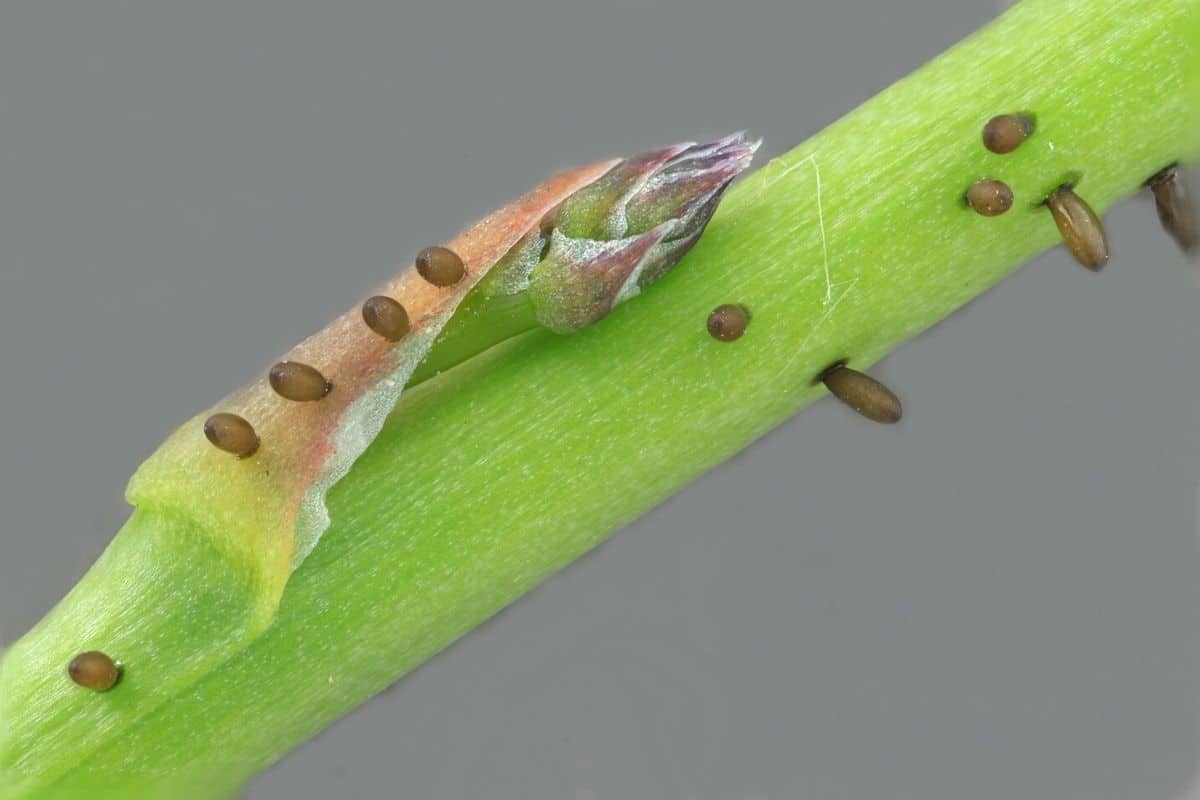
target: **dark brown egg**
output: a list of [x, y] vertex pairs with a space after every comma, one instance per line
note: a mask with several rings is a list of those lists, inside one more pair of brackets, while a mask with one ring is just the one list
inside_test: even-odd
[[419, 274], [427, 281], [435, 286], [444, 287], [454, 285], [463, 279], [466, 274], [466, 269], [463, 261], [456, 253], [444, 247], [436, 246], [427, 248], [421, 251], [416, 258], [416, 264]]
[[833, 395], [863, 416], [874, 421], [887, 424], [898, 422], [902, 416], [902, 406], [900, 400], [885, 386], [870, 376], [847, 367], [842, 363], [838, 363], [823, 372], [819, 378]]
[[1102, 223], [1092, 208], [1067, 185], [1063, 185], [1046, 197], [1045, 204], [1051, 212], [1065, 244], [1079, 263], [1091, 270], [1099, 270], [1107, 263], [1109, 255], [1108, 245]]
[[998, 180], [984, 179], [977, 182], [970, 187], [966, 195], [966, 201], [970, 207], [980, 214], [988, 217], [997, 216], [1006, 212], [1012, 207], [1014, 198], [1013, 193], [1008, 185]]
[[97, 692], [105, 692], [113, 688], [120, 679], [120, 667], [114, 660], [105, 654], [97, 651], [89, 651], [76, 656], [68, 666], [68, 673], [71, 680], [81, 687]]
[[988, 150], [998, 154], [1006, 154], [1016, 150], [1033, 131], [1033, 120], [1026, 116], [1017, 114], [1007, 114], [994, 117], [985, 124], [982, 134], [983, 143]]
[[328, 380], [315, 368], [298, 362], [284, 361], [274, 365], [269, 372], [269, 382], [273, 389], [283, 398], [297, 402], [312, 402], [324, 398], [333, 388], [332, 382]]
[[1183, 176], [1180, 171], [1178, 165], [1171, 165], [1154, 176], [1147, 182], [1153, 194], [1159, 219], [1165, 231], [1170, 234], [1185, 253], [1193, 253], [1200, 242], [1200, 221], [1197, 216], [1197, 210]]
[[712, 310], [707, 320], [707, 330], [712, 337], [723, 342], [730, 342], [739, 338], [744, 334], [749, 322], [749, 313], [745, 307], [737, 304], [723, 304]]
[[374, 296], [365, 301], [362, 308], [363, 319], [369, 328], [379, 335], [393, 342], [402, 340], [408, 333], [410, 329], [410, 321], [404, 306], [392, 298], [385, 296]]
[[204, 425], [204, 432], [209, 441], [217, 448], [241, 458], [248, 458], [258, 450], [260, 443], [259, 438], [250, 423], [238, 415], [227, 413], [218, 413], [209, 418]]

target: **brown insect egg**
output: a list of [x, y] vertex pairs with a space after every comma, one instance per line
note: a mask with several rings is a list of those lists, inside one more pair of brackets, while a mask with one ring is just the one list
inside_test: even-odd
[[384, 296], [374, 296], [365, 301], [362, 307], [362, 313], [364, 321], [371, 330], [388, 340], [395, 342], [402, 340], [410, 330], [410, 321], [404, 306], [390, 297]]
[[249, 422], [237, 415], [228, 413], [219, 413], [212, 416], [205, 422], [204, 429], [205, 436], [217, 448], [240, 458], [248, 458], [259, 449], [260, 439]]
[[1171, 165], [1158, 173], [1147, 182], [1153, 194], [1159, 219], [1165, 231], [1170, 234], [1185, 253], [1192, 253], [1200, 242], [1200, 221], [1197, 217], [1197, 211], [1185, 181], [1177, 165]]
[[1070, 185], [1062, 185], [1045, 199], [1045, 205], [1049, 208], [1066, 246], [1079, 263], [1095, 272], [1107, 263], [1109, 255], [1108, 246], [1102, 223], [1091, 207], [1075, 193]]
[[730, 342], [738, 339], [744, 334], [749, 322], [749, 313], [745, 307], [737, 304], [723, 304], [712, 310], [707, 320], [707, 330], [712, 337], [723, 342]]
[[868, 375], [849, 368], [840, 362], [825, 370], [819, 378], [831, 393], [863, 416], [874, 421], [887, 424], [898, 422], [902, 416], [902, 406], [900, 400], [884, 385]]
[[1022, 143], [1033, 132], [1033, 120], [1026, 116], [1017, 114], [1006, 114], [994, 117], [985, 124], [982, 133], [983, 143], [988, 150], [998, 154], [1007, 154], [1017, 149]]
[[76, 656], [68, 666], [68, 675], [73, 682], [82, 687], [97, 692], [105, 692], [113, 688], [120, 679], [120, 667], [114, 660], [104, 653], [96, 651], [89, 651]]
[[427, 248], [421, 251], [416, 258], [416, 266], [419, 273], [424, 279], [435, 286], [444, 287], [454, 285], [463, 279], [466, 274], [466, 269], [463, 261], [455, 252], [444, 247], [436, 246]]
[[312, 402], [324, 398], [332, 389], [332, 382], [328, 380], [315, 368], [298, 362], [284, 361], [276, 364], [269, 370], [269, 382], [273, 389], [283, 398], [297, 402]]
[[1008, 185], [998, 180], [984, 179], [973, 184], [966, 193], [966, 201], [971, 208], [981, 215], [989, 217], [997, 216], [1006, 212], [1012, 207], [1014, 196], [1012, 191]]

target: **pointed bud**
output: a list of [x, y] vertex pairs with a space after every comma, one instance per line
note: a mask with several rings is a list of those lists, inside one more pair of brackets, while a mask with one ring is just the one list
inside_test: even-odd
[[596, 181], [580, 190], [564, 201], [558, 212], [555, 227], [569, 237], [579, 239], [604, 240], [624, 237], [627, 231], [623, 211], [626, 204], [644, 187], [651, 177], [687, 148], [687, 144], [680, 144], [624, 159]]
[[662, 255], [653, 255], [667, 234], [667, 225], [640, 236], [606, 242], [568, 238], [556, 231], [553, 236], [548, 257], [537, 265], [530, 276], [529, 295], [540, 323], [551, 330], [565, 334], [587, 327], [607, 315], [615, 305], [626, 298], [622, 296], [627, 286], [636, 285], [638, 271], [652, 262], [663, 263]]
[[[528, 274], [528, 293], [540, 323], [561, 334], [576, 331], [605, 317], [611, 309], [663, 275], [688, 251], [702, 233], [730, 182], [748, 167], [759, 142], [748, 142], [741, 133], [711, 143], [677, 145], [622, 161], [596, 181], [567, 198], [559, 209], [552, 233], [536, 232], [541, 241], [528, 243], [522, 253], [538, 251], [539, 259]], [[511, 270], [503, 269], [508, 285], [512, 286]]]
[[[746, 168], [759, 143], [744, 143], [744, 135], [740, 133], [712, 143], [690, 147], [673, 158], [649, 179], [638, 193], [631, 196], [625, 207], [625, 217], [628, 227], [626, 235], [645, 233], [666, 220], [676, 218], [685, 220], [684, 234], [691, 233], [697, 225], [703, 225], [711, 215], [725, 187]], [[707, 213], [698, 213], [709, 204], [713, 206]]]

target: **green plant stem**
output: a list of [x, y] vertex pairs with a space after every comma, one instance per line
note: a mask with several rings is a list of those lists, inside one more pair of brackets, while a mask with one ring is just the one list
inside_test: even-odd
[[[294, 746], [388, 685], [693, 478], [738, 451], [824, 392], [812, 378], [842, 357], [860, 369], [951, 313], [1058, 239], [1041, 197], [1066, 180], [1100, 212], [1167, 164], [1197, 154], [1195, 47], [1200, 38], [1197, 0], [1027, 0], [1001, 19], [735, 187], [692, 254], [662, 281], [591, 328], [569, 337], [531, 331], [424, 382], [405, 396], [383, 433], [329, 497], [332, 526], [286, 586], [278, 618], [260, 637], [241, 636], [239, 620], [254, 618], [260, 593], [228, 555], [199, 546], [185, 510], [136, 512], [96, 566], [58, 608], [7, 653], [0, 669], [0, 798], [222, 797]], [[127, 679], [108, 695], [89, 695], [66, 684], [61, 669], [71, 655], [92, 645], [120, 651]], [[990, 116], [1011, 110], [1035, 113], [1037, 133], [1012, 155], [992, 155], [980, 145], [979, 129]], [[982, 176], [1007, 181], [1018, 201], [1004, 217], [984, 218], [963, 207], [963, 191]], [[748, 334], [733, 344], [716, 343], [704, 331], [707, 311], [725, 302], [744, 303], [754, 312]], [[477, 332], [465, 334], [452, 364], [485, 340]]]
[[409, 388], [415, 386], [477, 355], [502, 342], [539, 327], [534, 310], [525, 293], [484, 297], [477, 294], [467, 299], [448, 324], [424, 362], [415, 370], [408, 384]]

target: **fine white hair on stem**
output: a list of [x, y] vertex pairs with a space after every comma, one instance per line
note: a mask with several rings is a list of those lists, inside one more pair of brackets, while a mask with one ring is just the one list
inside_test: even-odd
[[782, 179], [792, 172], [806, 164], [811, 164], [815, 178], [818, 225], [823, 257], [823, 273], [826, 289], [824, 304], [828, 305], [833, 302], [833, 283], [831, 277], [830, 262], [823, 207], [821, 175], [816, 153], [813, 153], [790, 165], [779, 174], [773, 177], [768, 181], [765, 174], [763, 184], [760, 191], [764, 190], [772, 184]]

